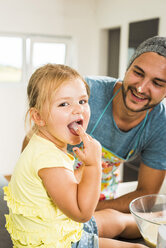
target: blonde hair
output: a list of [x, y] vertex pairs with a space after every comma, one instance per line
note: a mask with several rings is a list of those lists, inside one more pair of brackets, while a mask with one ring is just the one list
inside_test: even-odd
[[[88, 85], [81, 75], [74, 69], [68, 66], [59, 64], [47, 64], [37, 69], [32, 75], [30, 79], [28, 84], [27, 91], [29, 106], [25, 119], [25, 123], [26, 123], [27, 117], [31, 108], [36, 108], [40, 113], [43, 109], [43, 105], [47, 102], [48, 102], [50, 107], [53, 93], [61, 84], [67, 80], [70, 80], [76, 78], [80, 78], [84, 83], [87, 91], [88, 97], [90, 94], [90, 90]], [[34, 123], [33, 127], [31, 117], [29, 120], [31, 129], [29, 133], [31, 137], [32, 133], [33, 133], [37, 131], [37, 127]]]

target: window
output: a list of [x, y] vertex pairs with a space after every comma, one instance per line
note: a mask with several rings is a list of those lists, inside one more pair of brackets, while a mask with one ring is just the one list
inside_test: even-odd
[[62, 38], [41, 36], [15, 35], [16, 36], [8, 35], [0, 35], [0, 83], [8, 83], [6, 82], [14, 83], [18, 83], [27, 80], [34, 70], [38, 67], [43, 65], [47, 63], [52, 63], [67, 64], [72, 66], [69, 60], [70, 54], [71, 38]]
[[22, 77], [22, 73], [23, 55], [22, 57], [23, 51], [23, 42], [21, 38], [15, 37], [0, 37], [0, 82], [17, 82], [21, 81]]

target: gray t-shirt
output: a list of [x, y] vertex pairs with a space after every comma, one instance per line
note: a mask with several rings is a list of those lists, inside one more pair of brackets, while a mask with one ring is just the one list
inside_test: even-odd
[[[134, 159], [139, 153], [143, 163], [152, 168], [166, 170], [166, 107], [163, 103], [159, 103], [148, 115], [147, 121], [140, 135], [140, 129], [143, 123], [143, 121], [135, 127], [127, 132], [122, 132], [117, 126], [114, 120], [112, 113], [112, 104], [110, 104], [108, 108], [102, 117], [94, 132], [93, 131], [93, 136], [106, 148], [110, 150], [119, 156], [125, 159], [128, 153], [134, 146], [138, 140], [138, 144], [134, 153], [129, 160]], [[85, 79], [90, 86], [91, 92], [89, 102], [91, 109], [91, 118], [88, 127], [87, 132], [90, 133], [101, 114], [102, 114], [105, 107], [108, 103], [110, 99], [113, 95], [113, 89], [116, 82], [116, 78], [106, 77], [92, 76], [94, 77], [86, 77]]]

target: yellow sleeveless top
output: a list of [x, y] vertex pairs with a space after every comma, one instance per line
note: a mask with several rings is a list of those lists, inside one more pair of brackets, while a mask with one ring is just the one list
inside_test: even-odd
[[35, 247], [48, 248], [66, 248], [71, 247], [71, 243], [80, 240], [82, 234], [83, 224], [74, 221], [70, 219], [65, 215], [53, 204], [44, 187], [41, 179], [38, 175], [38, 171], [42, 168], [55, 167], [64, 167], [73, 171], [74, 158], [70, 155], [67, 155], [60, 150], [51, 142], [34, 134], [31, 139], [28, 145], [20, 156], [13, 173], [12, 178], [8, 186], [9, 187], [4, 187], [5, 196], [9, 209], [9, 215], [6, 215], [6, 227], [11, 236], [14, 246], [18, 248], [26, 247], [31, 248]]

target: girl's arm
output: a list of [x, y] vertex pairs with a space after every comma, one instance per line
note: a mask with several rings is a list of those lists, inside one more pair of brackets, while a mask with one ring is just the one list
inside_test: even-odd
[[84, 131], [80, 126], [78, 132], [81, 137], [84, 145], [83, 151], [76, 147], [74, 149], [75, 153], [77, 154], [81, 161], [83, 161], [85, 165], [83, 169], [82, 177], [80, 182], [78, 183], [75, 177], [73, 172], [65, 168], [58, 167], [50, 168], [45, 168], [41, 169], [38, 173], [42, 180], [47, 192], [53, 201], [56, 206], [66, 215], [70, 218], [76, 221], [81, 222], [85, 222], [90, 219], [94, 212], [99, 199], [101, 184], [101, 147], [99, 143], [88, 135]]

